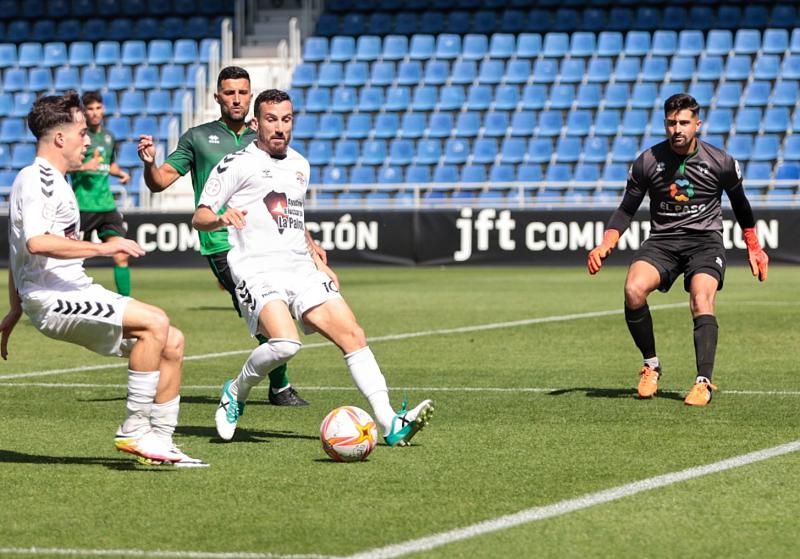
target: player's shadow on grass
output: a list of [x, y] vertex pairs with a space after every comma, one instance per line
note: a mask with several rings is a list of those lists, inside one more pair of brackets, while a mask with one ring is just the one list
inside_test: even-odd
[[[319, 436], [302, 434], [291, 431], [270, 431], [237, 427], [233, 441], [235, 443], [261, 443], [276, 439], [318, 440]], [[205, 438], [212, 444], [227, 444], [229, 443], [220, 439], [214, 426], [179, 426], [176, 429], [176, 433], [186, 436]]]
[[[144, 471], [139, 466], [134, 459], [122, 457], [55, 456], [31, 454], [8, 450], [0, 449], [0, 463], [9, 463], [43, 465], [76, 465], [99, 466], [114, 470], [127, 471]], [[158, 471], [168, 471], [171, 469], [162, 469]], [[151, 467], [147, 471], [155, 471]]]
[[[638, 399], [637, 390], [632, 388], [622, 388], [618, 389], [612, 388], [579, 387], [554, 390], [547, 393], [548, 395], [557, 396], [577, 392], [584, 392], [587, 397], [606, 398], [629, 398]], [[683, 398], [679, 393], [670, 391], [660, 391], [653, 397], [675, 400], [683, 400]]]

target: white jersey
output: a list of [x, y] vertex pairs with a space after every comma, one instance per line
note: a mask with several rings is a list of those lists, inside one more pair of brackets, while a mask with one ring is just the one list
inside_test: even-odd
[[72, 189], [61, 172], [57, 170], [44, 158], [37, 157], [33, 164], [21, 170], [14, 180], [10, 198], [9, 236], [10, 264], [16, 288], [24, 302], [29, 297], [38, 298], [52, 296], [52, 292], [61, 292], [85, 289], [92, 284], [91, 278], [86, 275], [83, 265], [83, 259], [59, 259], [30, 254], [26, 245], [28, 240], [39, 235], [50, 234], [72, 239], [78, 238], [80, 216], [77, 202]]
[[247, 211], [243, 230], [228, 226], [230, 249], [228, 259], [235, 282], [269, 269], [293, 268], [299, 263], [312, 263], [305, 237], [304, 214], [304, 200], [310, 174], [309, 161], [289, 147], [285, 159], [275, 159], [253, 142], [245, 148], [223, 158], [209, 176], [198, 203], [209, 208], [216, 213], [224, 207]]

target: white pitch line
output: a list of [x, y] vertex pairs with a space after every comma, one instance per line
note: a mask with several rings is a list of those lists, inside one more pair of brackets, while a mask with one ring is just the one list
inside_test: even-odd
[[[523, 393], [548, 393], [566, 391], [618, 390], [619, 387], [526, 387], [412, 387], [392, 386], [391, 390], [400, 391], [433, 392], [466, 392]], [[0, 382], [0, 387], [33, 388], [95, 389], [127, 389], [127, 384], [73, 383], [18, 382]], [[800, 391], [784, 390], [773, 390], [767, 391], [726, 389], [718, 391], [720, 394], [733, 395], [778, 396], [800, 396]], [[295, 385], [299, 390], [308, 391], [356, 391], [355, 386], [319, 386]], [[219, 385], [182, 385], [181, 392], [219, 390]], [[683, 394], [684, 390], [658, 390], [662, 393]]]
[[535, 507], [468, 526], [408, 541], [368, 550], [348, 556], [347, 559], [390, 559], [424, 551], [428, 551], [446, 545], [530, 523], [563, 515], [632, 496], [644, 492], [751, 464], [791, 453], [800, 450], [800, 440], [761, 450], [713, 463], [645, 479], [621, 486], [539, 507]]
[[[370, 343], [385, 341], [392, 341], [436, 335], [443, 335], [474, 332], [573, 320], [603, 317], [622, 314], [625, 310], [610, 310], [535, 318], [451, 328], [437, 329], [397, 334], [393, 334], [367, 338]], [[0, 380], [24, 378], [119, 368], [127, 367], [124, 361], [112, 364], [98, 365], [21, 373], [16, 373], [0, 375]], [[252, 353], [251, 349], [186, 356], [185, 361], [203, 360], [214, 358], [246, 354]], [[660, 310], [686, 307], [689, 303], [673, 303], [651, 306], [650, 310]], [[329, 341], [309, 344], [304, 344], [302, 348], [309, 349], [331, 346]]]
[[54, 556], [83, 557], [133, 557], [167, 559], [336, 559], [328, 556], [313, 554], [302, 554], [282, 555], [270, 553], [235, 552], [204, 552], [182, 551], [163, 551], [159, 550], [151, 551], [136, 549], [82, 549], [31, 547], [29, 548], [0, 548], [0, 555]]

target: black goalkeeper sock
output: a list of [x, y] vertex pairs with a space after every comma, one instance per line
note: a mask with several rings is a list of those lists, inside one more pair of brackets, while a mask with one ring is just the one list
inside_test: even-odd
[[718, 324], [714, 315], [701, 315], [694, 318], [694, 342], [696, 358], [697, 374], [711, 380], [714, 366], [715, 356], [718, 337]]
[[652, 358], [656, 356], [655, 340], [654, 335], [652, 318], [649, 310], [649, 306], [646, 304], [638, 309], [631, 309], [625, 306], [625, 317], [628, 328], [636, 345], [641, 352], [644, 359]]

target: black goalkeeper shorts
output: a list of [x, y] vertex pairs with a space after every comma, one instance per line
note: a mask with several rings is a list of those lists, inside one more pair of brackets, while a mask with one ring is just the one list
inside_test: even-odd
[[718, 280], [717, 290], [721, 290], [723, 286], [726, 267], [726, 255], [721, 235], [717, 231], [697, 234], [689, 234], [676, 238], [648, 238], [634, 255], [633, 261], [645, 261], [654, 266], [660, 272], [661, 282], [657, 290], [667, 292], [680, 274], [684, 274], [684, 290], [688, 293], [692, 277], [696, 274], [701, 272], [710, 275]]

